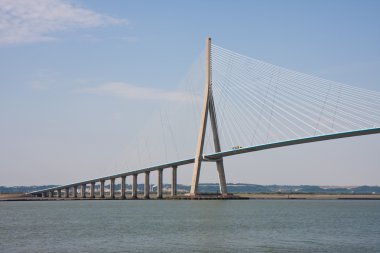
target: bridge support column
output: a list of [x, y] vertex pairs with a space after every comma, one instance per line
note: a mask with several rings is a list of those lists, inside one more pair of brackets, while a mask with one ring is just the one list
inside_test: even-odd
[[163, 187], [163, 169], [159, 169], [158, 172], [157, 189], [157, 197], [158, 199], [162, 199], [163, 197], [162, 189]]
[[90, 198], [95, 198], [95, 182], [91, 182], [90, 191]]
[[115, 178], [111, 178], [110, 181], [110, 192], [109, 197], [112, 199], [114, 199], [115, 195], [114, 196], [115, 188]]
[[100, 198], [104, 198], [105, 197], [104, 190], [104, 186], [105, 182], [106, 181], [102, 180], [100, 182]]
[[145, 177], [144, 192], [144, 197], [145, 199], [149, 199], [150, 197], [150, 185], [149, 180], [150, 172], [148, 171], [145, 172]]
[[125, 199], [126, 195], [125, 190], [125, 186], [126, 176], [122, 176], [121, 179], [121, 199]]
[[74, 186], [73, 187], [73, 198], [77, 198], [77, 194], [78, 186], [76, 185]]
[[70, 189], [68, 186], [65, 190], [65, 197], [68, 198], [69, 198], [70, 194]]
[[41, 192], [41, 197], [43, 198], [47, 197], [46, 196], [45, 192]]
[[[221, 150], [218, 132], [216, 117], [215, 106], [213, 98], [212, 83], [211, 60], [211, 38], [207, 38], [206, 43], [206, 54], [205, 58], [206, 62], [204, 95], [201, 116], [200, 126], [198, 134], [193, 173], [191, 186], [190, 195], [196, 195], [198, 192], [199, 177], [201, 168], [201, 164], [203, 159], [203, 155], [204, 141], [206, 130], [208, 115], [209, 114], [211, 125], [213, 137], [215, 152], [220, 152]], [[222, 194], [227, 194], [227, 190], [224, 169], [223, 160], [221, 159], [217, 161], [217, 169], [219, 177], [220, 190]]]
[[172, 174], [171, 191], [171, 196], [176, 196], [177, 194], [177, 166], [173, 166], [172, 169]]
[[86, 198], [86, 184], [82, 184], [81, 187], [81, 198]]
[[132, 179], [132, 198], [135, 199], [137, 198], [137, 178], [138, 174], [133, 174]]
[[53, 197], [53, 191], [49, 191], [48, 193], [48, 197], [51, 198]]
[[58, 189], [57, 192], [57, 198], [61, 198], [61, 189]]

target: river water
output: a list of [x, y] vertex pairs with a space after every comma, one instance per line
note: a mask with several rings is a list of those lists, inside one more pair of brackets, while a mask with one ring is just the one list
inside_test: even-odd
[[268, 200], [182, 201], [178, 200], [146, 201], [137, 200], [117, 201], [100, 200], [102, 201], [68, 201], [0, 202], [0, 252], [91, 252], [345, 252], [380, 252], [380, 201], [360, 200]]

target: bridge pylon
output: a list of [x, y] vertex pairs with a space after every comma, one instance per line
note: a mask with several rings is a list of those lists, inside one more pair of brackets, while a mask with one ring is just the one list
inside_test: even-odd
[[[205, 63], [205, 80], [204, 95], [201, 114], [201, 118], [200, 125], [198, 133], [197, 143], [194, 166], [191, 186], [190, 195], [198, 195], [198, 189], [199, 179], [202, 162], [204, 160], [203, 155], [204, 142], [207, 124], [208, 117], [210, 117], [211, 128], [213, 137], [215, 152], [220, 152], [221, 150], [220, 142], [218, 132], [218, 126], [213, 95], [212, 84], [212, 75], [211, 52], [211, 38], [206, 38]], [[220, 191], [223, 195], [227, 194], [227, 189], [224, 169], [223, 158], [218, 158], [220, 159], [215, 160], [219, 177], [219, 181]]]

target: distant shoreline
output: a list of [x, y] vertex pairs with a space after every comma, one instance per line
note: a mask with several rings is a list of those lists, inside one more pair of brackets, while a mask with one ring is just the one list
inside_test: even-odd
[[266, 193], [262, 194], [250, 193], [242, 193], [237, 195], [244, 197], [248, 197], [250, 199], [296, 199], [300, 200], [304, 199], [309, 200], [315, 199], [316, 200], [336, 200], [340, 199], [345, 200], [380, 200], [380, 195], [378, 194], [309, 194], [305, 193], [289, 194], [280, 194]]
[[[273, 200], [380, 200], [380, 194], [305, 194], [301, 193], [293, 194], [275, 193], [277, 194], [269, 193], [241, 193], [239, 194], [234, 194], [234, 196], [238, 196], [245, 199], [258, 200], [266, 200], [264, 199]], [[83, 200], [112, 200], [107, 197], [103, 199], [97, 198], [93, 199], [87, 198], [82, 199], [80, 198], [45, 198], [27, 197], [23, 194], [0, 194], [0, 201], [63, 201], [76, 200], [74, 201]], [[168, 194], [164, 194], [163, 200], [185, 199], [187, 198], [181, 198], [181, 196], [186, 196], [179, 194], [177, 198], [173, 198]], [[151, 200], [156, 200], [156, 196], [154, 192], [151, 195]], [[144, 199], [142, 195], [137, 197], [139, 200]], [[117, 195], [114, 200], [121, 200]], [[126, 200], [131, 200], [129, 195]]]
[[[371, 186], [367, 185], [355, 186], [329, 186], [307, 185], [264, 185], [241, 183], [227, 183], [227, 192], [235, 194], [313, 194], [319, 194], [323, 195], [328, 194], [351, 194], [355, 195], [359, 194], [364, 195], [380, 194], [380, 186]], [[44, 190], [57, 187], [60, 185], [41, 185], [39, 186], [14, 186], [12, 187], [0, 186], [0, 194], [18, 194]], [[220, 191], [218, 183], [200, 183], [198, 190], [199, 193], [212, 193], [216, 194]], [[190, 185], [177, 184], [177, 192], [181, 194], [190, 192]], [[171, 184], [163, 183], [163, 188], [164, 192], [170, 192], [171, 188]], [[137, 184], [137, 191], [144, 192], [144, 184]], [[115, 184], [114, 190], [117, 192], [121, 190], [121, 184]], [[131, 191], [133, 185], [127, 184], [125, 186], [126, 192]], [[95, 192], [99, 192], [100, 188], [100, 184], [95, 184]], [[109, 191], [109, 185], [105, 184], [105, 191]], [[151, 184], [151, 188], [155, 188], [156, 184]], [[90, 188], [87, 184], [87, 191], [89, 192]]]

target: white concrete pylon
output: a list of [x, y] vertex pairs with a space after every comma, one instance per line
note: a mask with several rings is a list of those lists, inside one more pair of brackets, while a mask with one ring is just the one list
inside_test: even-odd
[[[213, 137], [215, 152], [220, 152], [221, 150], [218, 132], [216, 117], [215, 106], [213, 98], [212, 85], [211, 60], [211, 38], [207, 38], [206, 43], [206, 60], [204, 96], [202, 109], [200, 126], [198, 134], [197, 143], [193, 173], [192, 181], [191, 186], [190, 195], [197, 195], [198, 191], [199, 178], [202, 160], [203, 160], [203, 150], [208, 116], [210, 117], [211, 127]], [[217, 169], [219, 176], [220, 192], [223, 194], [227, 194], [227, 190], [224, 170], [223, 159], [221, 158], [216, 161]]]

